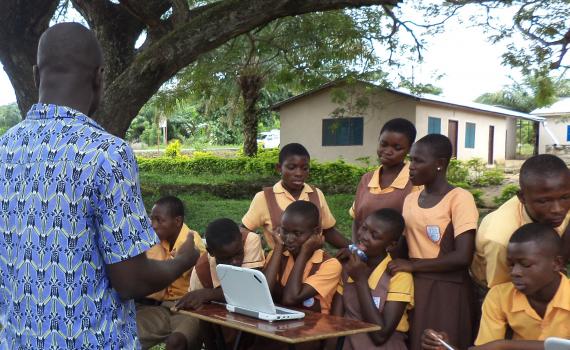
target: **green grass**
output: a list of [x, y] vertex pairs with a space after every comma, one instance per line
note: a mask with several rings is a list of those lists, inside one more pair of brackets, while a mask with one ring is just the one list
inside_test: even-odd
[[[208, 223], [216, 218], [227, 217], [239, 223], [241, 219], [248, 209], [250, 204], [250, 199], [224, 199], [205, 193], [199, 194], [182, 194], [176, 195], [183, 201], [186, 210], [185, 221], [190, 228], [203, 234]], [[337, 229], [349, 237], [352, 223], [348, 211], [353, 199], [353, 195], [341, 194], [327, 196], [326, 198], [330, 208], [337, 221]], [[153, 204], [160, 196], [155, 195], [150, 196], [144, 196], [145, 206], [149, 212]]]
[[186, 174], [170, 173], [140, 172], [139, 176], [142, 184], [173, 185], [209, 184], [214, 185], [241, 182], [255, 182], [267, 180], [267, 177], [252, 175], [216, 175], [190, 176]]

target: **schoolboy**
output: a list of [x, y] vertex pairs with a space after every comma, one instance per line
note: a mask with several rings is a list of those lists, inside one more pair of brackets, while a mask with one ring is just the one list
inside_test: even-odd
[[510, 281], [509, 269], [506, 260], [506, 250], [509, 239], [515, 230], [525, 224], [533, 222], [542, 223], [552, 227], [569, 242], [570, 234], [564, 234], [570, 220], [570, 173], [564, 161], [554, 155], [542, 154], [527, 159], [522, 165], [519, 178], [520, 190], [518, 194], [482, 220], [476, 235], [476, 249], [470, 271], [479, 286], [489, 287]]
[[307, 309], [328, 314], [331, 306], [332, 300], [339, 282], [342, 266], [337, 259], [329, 257], [322, 248], [324, 241], [321, 231], [319, 220], [319, 211], [313, 203], [306, 201], [295, 201], [288, 206], [282, 216], [280, 229], [272, 235], [275, 243], [274, 249], [268, 257], [264, 272], [274, 299], [279, 304]]
[[[563, 267], [561, 252], [561, 238], [549, 224], [529, 223], [516, 230], [510, 239], [507, 249], [507, 257], [512, 281], [495, 286], [489, 291], [483, 305], [483, 313], [479, 333], [473, 349], [508, 349], [525, 350], [544, 349], [544, 340], [549, 337], [570, 338], [570, 279], [560, 272]], [[436, 337], [445, 338], [445, 335], [428, 329], [424, 334], [423, 345], [425, 349], [439, 349]]]
[[407, 272], [399, 272], [392, 275], [387, 271], [387, 265], [392, 260], [389, 251], [395, 248], [405, 228], [405, 223], [401, 214], [394, 209], [384, 208], [371, 213], [363, 222], [356, 235], [358, 248], [363, 251], [367, 258], [366, 263], [353, 253], [343, 265], [342, 286], [338, 286], [338, 292], [333, 301], [333, 314], [376, 324], [382, 327], [380, 331], [350, 336], [345, 340], [344, 349], [365, 349], [378, 348], [386, 350], [406, 349], [405, 340], [405, 334], [409, 328], [407, 311], [413, 307], [413, 281], [412, 274]]
[[275, 168], [281, 175], [281, 180], [272, 187], [267, 187], [256, 194], [251, 203], [248, 211], [242, 219], [242, 225], [249, 231], [254, 231], [259, 228], [263, 228], [264, 239], [272, 250], [274, 245], [272, 234], [273, 229], [277, 228], [281, 221], [281, 215], [288, 205], [298, 200], [309, 201], [315, 204], [320, 212], [320, 224], [326, 241], [337, 248], [345, 248], [350, 243], [335, 228], [336, 221], [329, 208], [323, 193], [318, 188], [304, 183], [309, 176], [310, 162], [310, 156], [306, 148], [298, 143], [291, 143], [286, 145], [280, 150], [278, 163]]
[[[187, 292], [189, 284], [190, 269], [163, 290], [152, 294], [143, 299], [137, 300], [136, 307], [137, 331], [143, 349], [147, 349], [159, 343], [165, 342], [167, 350], [192, 348], [198, 345], [191, 342], [196, 339], [197, 321], [193, 318], [170, 311], [170, 307]], [[150, 215], [152, 226], [160, 240], [159, 244], [155, 245], [146, 252], [147, 258], [162, 261], [173, 259], [176, 255], [177, 249], [188, 239], [193, 239], [195, 247], [202, 252], [206, 251], [200, 236], [197, 232], [190, 230], [184, 222], [184, 205], [178, 197], [168, 196], [159, 199], [154, 205]]]
[[[241, 231], [236, 223], [232, 219], [222, 218], [213, 221], [207, 226], [205, 235], [207, 253], [203, 253], [198, 260], [191, 274], [189, 292], [176, 303], [175, 309], [197, 309], [203, 304], [212, 301], [225, 301], [222, 289], [215, 268], [217, 264], [226, 264], [251, 268], [262, 268], [265, 262], [260, 236], [252, 232]], [[215, 334], [209, 325], [201, 323], [199, 328], [202, 339], [209, 350], [217, 347], [214, 343]], [[224, 329], [225, 343], [230, 344], [233, 340], [234, 332]]]
[[213, 301], [224, 301], [223, 293], [220, 287], [220, 282], [215, 269], [217, 264], [226, 264], [251, 268], [260, 268], [264, 266], [265, 260], [259, 236], [252, 232], [242, 233], [236, 223], [230, 219], [224, 218], [212, 221], [207, 227], [205, 235], [207, 252], [201, 255], [191, 273], [189, 291], [176, 305], [177, 308], [198, 308], [201, 304]]

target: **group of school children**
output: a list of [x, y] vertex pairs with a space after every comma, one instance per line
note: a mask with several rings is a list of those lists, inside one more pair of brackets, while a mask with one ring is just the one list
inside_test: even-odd
[[[352, 243], [335, 229], [335, 220], [321, 190], [305, 183], [309, 173], [310, 155], [301, 144], [287, 144], [280, 152], [277, 167], [282, 180], [256, 194], [240, 226], [229, 219], [215, 219], [206, 228], [204, 245], [199, 235], [184, 224], [184, 207], [177, 197], [162, 197], [152, 208], [151, 221], [162, 242], [147, 253], [151, 258], [168, 259], [192, 235], [195, 246], [202, 254], [195, 266], [166, 289], [137, 303], [137, 322], [139, 337], [144, 349], [165, 341], [167, 349], [215, 348], [214, 337], [207, 325], [171, 310], [198, 308], [205, 303], [225, 300], [215, 268], [217, 263], [261, 269], [266, 277], [276, 304], [361, 320], [379, 325], [382, 330], [348, 337], [343, 349], [444, 349], [441, 339], [458, 349], [495, 349], [544, 349], [543, 340], [551, 335], [570, 339], [570, 280], [563, 274], [564, 263], [560, 233], [552, 229], [562, 223], [544, 224], [523, 209], [529, 223], [511, 229], [496, 261], [485, 261], [486, 266], [506, 265], [507, 279], [490, 289], [481, 308], [475, 294], [491, 284], [473, 282], [469, 272], [475, 249], [478, 211], [471, 193], [447, 182], [446, 171], [453, 151], [448, 137], [431, 133], [415, 142], [416, 132], [414, 125], [405, 119], [396, 118], [387, 122], [380, 131], [377, 153], [382, 166], [362, 176], [350, 212], [353, 218]], [[525, 179], [556, 173], [557, 157], [528, 161]], [[323, 248], [325, 242], [339, 249], [335, 257], [329, 255]], [[249, 342], [250, 348], [266, 348], [261, 339]], [[333, 343], [310, 343], [311, 348], [328, 347]], [[232, 341], [232, 333], [224, 332], [226, 341]], [[564, 180], [568, 180], [568, 170], [564, 164]], [[263, 230], [263, 240], [255, 231]], [[505, 222], [516, 219], [503, 216]]]

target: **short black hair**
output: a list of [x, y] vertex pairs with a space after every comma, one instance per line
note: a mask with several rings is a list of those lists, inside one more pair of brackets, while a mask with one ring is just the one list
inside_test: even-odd
[[548, 154], [541, 154], [528, 158], [521, 167], [519, 177], [519, 184], [521, 188], [526, 184], [528, 184], [538, 176], [542, 178], [560, 175], [563, 174], [567, 174], [569, 170], [564, 161], [560, 158], [554, 155]]
[[403, 216], [398, 211], [391, 208], [382, 208], [371, 213], [368, 217], [372, 217], [377, 220], [382, 222], [387, 225], [389, 231], [392, 236], [393, 240], [397, 241], [401, 236], [405, 228], [405, 222]]
[[283, 164], [286, 159], [291, 156], [304, 156], [310, 159], [310, 156], [308, 151], [302, 144], [298, 143], [289, 143], [282, 148], [279, 153], [279, 157], [278, 160], [280, 164]]
[[452, 153], [452, 146], [450, 141], [448, 137], [444, 135], [438, 134], [428, 134], [416, 142], [416, 148], [420, 143], [424, 146], [429, 148], [430, 152], [429, 153], [433, 155], [434, 158], [442, 158], [448, 161], [451, 159]]
[[561, 254], [562, 240], [558, 234], [550, 225], [539, 223], [529, 223], [517, 228], [509, 240], [509, 243], [520, 243], [533, 242], [542, 247], [548, 247], [548, 251], [552, 252], [554, 256]]
[[166, 207], [168, 212], [171, 217], [176, 217], [180, 216], [180, 217], [184, 218], [185, 214], [184, 205], [182, 201], [178, 197], [172, 196], [165, 196], [156, 201], [155, 205], [163, 206]]
[[302, 217], [306, 221], [308, 225], [313, 228], [320, 225], [319, 217], [320, 219], [320, 214], [319, 210], [316, 205], [309, 201], [297, 200], [290, 204], [285, 210], [283, 214], [292, 215], [298, 215]]
[[209, 223], [206, 229], [204, 237], [205, 237], [207, 247], [212, 250], [217, 250], [234, 242], [237, 240], [241, 239], [241, 235], [240, 230], [237, 224], [232, 220], [228, 218], [221, 218], [213, 221]]
[[416, 138], [416, 129], [413, 123], [406, 119], [402, 118], [395, 118], [386, 122], [381, 129], [380, 135], [386, 131], [391, 132], [395, 132], [400, 133], [406, 136], [409, 142], [410, 146], [413, 144]]

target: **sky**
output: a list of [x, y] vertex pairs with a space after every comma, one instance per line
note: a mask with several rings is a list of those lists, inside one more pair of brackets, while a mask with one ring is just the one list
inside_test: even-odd
[[[471, 101], [483, 93], [497, 91], [506, 85], [510, 85], [513, 81], [508, 76], [521, 77], [518, 71], [501, 65], [501, 54], [506, 50], [504, 44], [491, 44], [487, 39], [487, 34], [483, 33], [480, 27], [470, 27], [454, 19], [446, 24], [445, 32], [428, 38], [424, 53], [424, 62], [407, 65], [403, 73], [409, 77], [413, 73], [416, 82], [423, 83], [430, 83], [443, 89], [443, 95], [460, 100]], [[3, 69], [0, 72], [0, 105], [16, 102], [15, 94], [8, 78]], [[468, 14], [472, 14], [473, 8], [460, 14], [459, 18], [463, 18], [468, 23]], [[443, 74], [440, 80], [436, 80], [432, 77]], [[503, 20], [509, 20], [511, 16], [505, 15]]]

